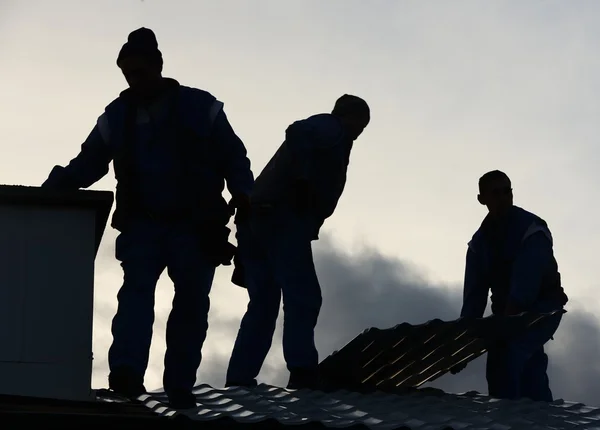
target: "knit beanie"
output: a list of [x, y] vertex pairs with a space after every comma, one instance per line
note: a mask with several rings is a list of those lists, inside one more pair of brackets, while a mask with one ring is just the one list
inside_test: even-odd
[[157, 62], [162, 68], [163, 61], [162, 54], [158, 48], [158, 43], [155, 35], [153, 31], [144, 27], [142, 27], [129, 34], [127, 42], [123, 46], [120, 51], [117, 60], [117, 66], [123, 58], [131, 56], [141, 56], [147, 58], [148, 60]]

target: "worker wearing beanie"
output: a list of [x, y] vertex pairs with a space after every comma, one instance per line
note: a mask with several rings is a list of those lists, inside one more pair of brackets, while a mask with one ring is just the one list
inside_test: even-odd
[[[109, 386], [116, 392], [134, 399], [146, 391], [143, 382], [148, 362], [154, 316], [154, 295], [157, 281], [166, 268], [175, 288], [172, 310], [167, 323], [164, 386], [173, 407], [182, 408], [194, 407], [196, 403], [192, 392], [208, 326], [209, 296], [216, 267], [230, 264], [236, 248], [229, 243], [228, 221], [237, 208], [237, 219], [242, 219], [249, 207], [249, 198], [254, 180], [244, 145], [233, 130], [223, 110], [223, 104], [208, 92], [179, 84], [176, 80], [162, 77], [163, 59], [153, 30], [141, 28], [130, 34], [118, 55], [117, 63], [130, 87], [107, 106], [81, 148], [80, 152], [66, 167], [55, 166], [42, 187], [71, 190], [89, 187], [107, 174], [112, 160], [117, 182], [115, 211], [111, 225], [120, 232], [116, 242], [116, 257], [121, 263], [124, 273], [124, 281], [118, 295], [118, 309], [112, 323], [113, 342], [109, 352]], [[232, 198], [228, 206], [222, 195], [226, 182]]]

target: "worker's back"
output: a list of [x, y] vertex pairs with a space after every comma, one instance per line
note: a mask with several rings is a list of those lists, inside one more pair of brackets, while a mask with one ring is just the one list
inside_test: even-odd
[[323, 220], [332, 214], [346, 182], [346, 173], [352, 144], [351, 140], [347, 138], [341, 123], [338, 118], [330, 114], [318, 114], [296, 122], [286, 129], [286, 138], [275, 154], [255, 180], [252, 196], [252, 203], [282, 205], [290, 204], [292, 197], [292, 190], [296, 181], [302, 179], [311, 184], [315, 193], [316, 215]]

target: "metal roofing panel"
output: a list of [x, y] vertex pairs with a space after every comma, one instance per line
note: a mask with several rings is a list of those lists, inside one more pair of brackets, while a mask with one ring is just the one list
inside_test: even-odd
[[366, 330], [343, 347], [322, 361], [320, 365], [321, 374], [329, 386], [360, 391], [378, 390], [391, 391], [406, 387], [417, 387], [441, 377], [459, 363], [468, 363], [486, 352], [488, 343], [502, 338], [506, 339], [523, 332], [545, 318], [559, 311], [546, 314], [523, 313], [519, 315], [506, 317], [491, 316], [478, 319], [467, 319], [463, 318], [446, 322], [437, 319], [418, 325], [404, 323], [388, 329], [371, 328]]

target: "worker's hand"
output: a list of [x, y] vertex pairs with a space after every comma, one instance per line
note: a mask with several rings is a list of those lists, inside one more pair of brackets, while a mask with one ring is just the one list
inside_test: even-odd
[[65, 191], [74, 191], [79, 189], [78, 185], [73, 181], [71, 177], [67, 174], [65, 169], [61, 166], [55, 166], [50, 173], [47, 179], [43, 182], [41, 186], [42, 188]]
[[250, 197], [245, 194], [235, 194], [228, 203], [231, 215], [235, 214], [235, 223], [242, 222], [248, 219], [250, 212], [251, 208], [251, 204]]

